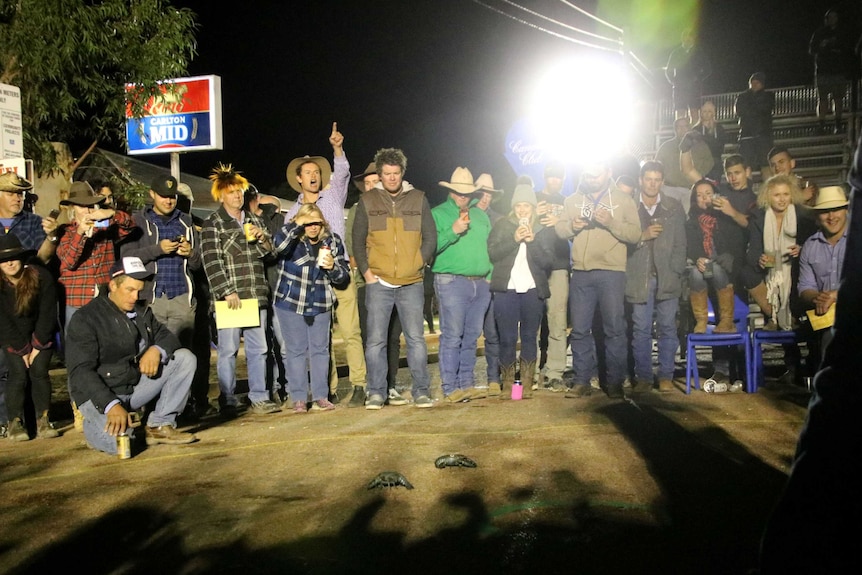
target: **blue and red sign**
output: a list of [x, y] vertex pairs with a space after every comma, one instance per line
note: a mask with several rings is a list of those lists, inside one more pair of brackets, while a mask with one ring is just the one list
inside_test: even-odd
[[[129, 108], [126, 114], [126, 134], [129, 155], [206, 150], [219, 150], [223, 149], [222, 138], [220, 77], [212, 75], [168, 80], [163, 83], [175, 86], [173, 90], [163, 89], [162, 96], [151, 98], [145, 106], [145, 116], [134, 119]], [[135, 90], [135, 85], [128, 85], [127, 91]]]

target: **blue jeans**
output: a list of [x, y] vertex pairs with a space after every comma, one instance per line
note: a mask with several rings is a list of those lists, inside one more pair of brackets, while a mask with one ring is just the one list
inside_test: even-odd
[[692, 267], [690, 271], [689, 282], [689, 286], [691, 291], [699, 292], [708, 289], [710, 282], [715, 290], [726, 288], [731, 282], [729, 275], [717, 262], [713, 262], [713, 278], [704, 278], [702, 273], [696, 267]]
[[487, 381], [500, 383], [500, 362], [499, 355], [500, 351], [499, 336], [494, 315], [494, 302], [492, 297], [485, 315], [483, 330], [484, 340], [484, 354], [487, 366]]
[[429, 395], [430, 381], [427, 369], [427, 348], [424, 336], [424, 321], [423, 312], [425, 295], [423, 283], [419, 282], [395, 288], [386, 287], [378, 282], [366, 284], [366, 302], [368, 330], [366, 352], [366, 361], [368, 373], [368, 395], [376, 394], [385, 398], [387, 394], [387, 375], [388, 371], [387, 344], [391, 316], [393, 308], [397, 310], [407, 347], [407, 360], [413, 381], [412, 394], [414, 398], [424, 395]]
[[658, 379], [673, 379], [675, 363], [674, 359], [679, 343], [677, 335], [676, 320], [679, 304], [679, 298], [656, 300], [657, 280], [654, 276], [649, 278], [648, 294], [646, 303], [632, 303], [632, 346], [636, 379], [642, 382], [653, 382], [652, 357], [652, 338], [653, 316], [655, 311], [655, 325], [658, 344]]
[[329, 391], [330, 345], [331, 311], [312, 316], [305, 316], [279, 306], [275, 306], [275, 316], [280, 327], [285, 345], [284, 352], [286, 371], [291, 402], [305, 401], [308, 394], [309, 379], [308, 375], [310, 366], [310, 384], [313, 401], [327, 399]]
[[[164, 365], [155, 379], [142, 375], [131, 395], [118, 395], [125, 409], [136, 410], [158, 397], [154, 410], [149, 415], [145, 424], [151, 427], [169, 425], [175, 428], [177, 415], [183, 411], [189, 397], [192, 380], [196, 369], [197, 360], [193, 353], [187, 349], [182, 348], [175, 351], [173, 357]], [[116, 437], [105, 433], [107, 417], [96, 408], [90, 399], [78, 407], [84, 417], [84, 435], [88, 444], [95, 449], [111, 454], [117, 454]], [[134, 429], [129, 429], [128, 433], [134, 438]]]
[[457, 389], [465, 390], [473, 387], [477, 342], [482, 332], [485, 315], [490, 299], [489, 283], [483, 279], [469, 279], [464, 276], [436, 273], [434, 279], [434, 288], [438, 299], [440, 332], [439, 343], [439, 365], [444, 395], [448, 395]]
[[239, 400], [235, 397], [236, 383], [236, 360], [242, 335], [246, 358], [249, 390], [248, 399], [253, 403], [269, 399], [266, 387], [266, 358], [268, 351], [266, 336], [266, 329], [268, 313], [266, 308], [260, 308], [260, 326], [250, 328], [227, 328], [218, 330], [217, 371], [220, 393], [220, 404], [237, 406]]
[[595, 270], [588, 271], [574, 270], [571, 277], [569, 302], [572, 321], [571, 343], [573, 360], [574, 384], [588, 385], [595, 363], [594, 340], [591, 333], [595, 311], [597, 307], [601, 316], [604, 342], [607, 384], [611, 386], [622, 385], [625, 377], [627, 358], [627, 347], [624, 312], [625, 283], [626, 279], [625, 271]]
[[523, 362], [537, 361], [537, 336], [544, 312], [544, 302], [539, 298], [536, 288], [523, 293], [518, 293], [513, 290], [509, 290], [505, 292], [494, 292], [494, 311], [500, 342], [499, 359], [501, 366], [509, 366], [515, 364], [517, 343], [520, 336], [521, 350], [520, 357]]

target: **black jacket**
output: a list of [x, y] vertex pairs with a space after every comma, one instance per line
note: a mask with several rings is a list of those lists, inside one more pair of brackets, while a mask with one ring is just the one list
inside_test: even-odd
[[[492, 228], [488, 240], [488, 248], [490, 260], [493, 265], [490, 286], [491, 292], [506, 292], [512, 268], [519, 249], [520, 243], [515, 241], [514, 234], [519, 225], [507, 217], [499, 220]], [[534, 226], [534, 241], [527, 243], [527, 261], [540, 298], [547, 299], [550, 295], [548, 276], [553, 267], [553, 245], [557, 238], [553, 228], [547, 228], [537, 222]]]
[[140, 355], [154, 344], [164, 349], [168, 358], [181, 346], [177, 337], [155, 318], [148, 306], [139, 302], [135, 309], [137, 316], [132, 320], [108, 298], [108, 291], [106, 287], [102, 293], [75, 313], [67, 326], [65, 343], [67, 367], [71, 396], [79, 406], [90, 399], [101, 413], [119, 395], [130, 395], [141, 378], [138, 362]]

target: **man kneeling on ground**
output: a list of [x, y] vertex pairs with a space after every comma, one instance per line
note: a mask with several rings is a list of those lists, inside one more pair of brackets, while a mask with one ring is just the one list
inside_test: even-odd
[[117, 453], [116, 436], [128, 433], [134, 442], [133, 413], [156, 399], [155, 407], [147, 420], [146, 445], [192, 443], [198, 439], [192, 434], [178, 432], [175, 428], [177, 415], [182, 412], [188, 399], [197, 361], [189, 350], [181, 348], [177, 337], [155, 318], [148, 306], [139, 300], [139, 293], [150, 274], [138, 257], [124, 257], [114, 265], [108, 287], [75, 314], [66, 329], [66, 360], [71, 395], [84, 416], [84, 434], [89, 446], [113, 455]]

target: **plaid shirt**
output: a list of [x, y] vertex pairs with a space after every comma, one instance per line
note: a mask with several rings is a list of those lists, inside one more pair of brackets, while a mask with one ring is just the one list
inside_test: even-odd
[[108, 283], [110, 279], [110, 271], [115, 261], [115, 245], [127, 237], [135, 228], [132, 217], [127, 213], [118, 210], [110, 220], [110, 226], [104, 229], [94, 228], [92, 238], [77, 232], [78, 223], [73, 221], [61, 227], [57, 253], [60, 263], [59, 282], [64, 290], [65, 304], [69, 306], [80, 307], [86, 304], [96, 296], [100, 287]]
[[292, 223], [287, 223], [277, 235], [275, 250], [279, 255], [278, 268], [279, 275], [275, 298], [275, 305], [281, 308], [290, 310], [305, 316], [317, 315], [331, 310], [335, 302], [335, 295], [331, 284], [343, 284], [349, 277], [348, 265], [345, 256], [343, 243], [337, 235], [331, 235], [319, 243], [330, 248], [335, 264], [332, 270], [323, 270], [316, 265], [317, 246], [313, 247], [309, 242], [300, 240], [303, 228]]
[[13, 218], [10, 227], [5, 229], [5, 233], [14, 233], [18, 238], [25, 249], [30, 250], [39, 250], [46, 238], [42, 225], [42, 218], [33, 212], [22, 211]]
[[[242, 299], [257, 298], [261, 307], [268, 307], [270, 290], [264, 272], [264, 258], [271, 255], [259, 242], [248, 244], [240, 223], [229, 215], [223, 206], [204, 219], [201, 231], [201, 254], [211, 293], [211, 312], [216, 302], [235, 292]], [[271, 237], [264, 222], [254, 214], [244, 211], [244, 222], [252, 223], [262, 230], [267, 238]]]

